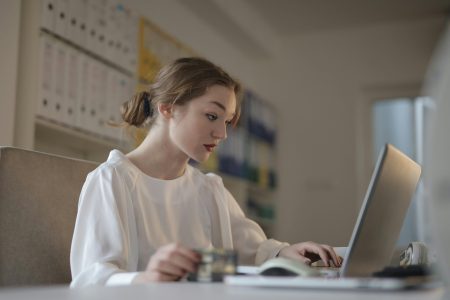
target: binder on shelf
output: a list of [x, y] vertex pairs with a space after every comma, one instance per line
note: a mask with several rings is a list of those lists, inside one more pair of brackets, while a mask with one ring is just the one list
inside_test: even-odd
[[120, 105], [120, 106], [125, 102], [129, 100], [135, 93], [135, 82], [133, 78], [125, 74], [122, 74], [122, 78], [123, 78], [125, 84], [123, 86], [123, 93], [121, 94]]
[[94, 59], [88, 57], [88, 65], [89, 65], [87, 89], [87, 97], [86, 106], [88, 111], [87, 114], [86, 130], [92, 133], [99, 133], [98, 118], [98, 104], [97, 104], [99, 92], [100, 72], [100, 63]]
[[95, 25], [97, 32], [96, 45], [95, 47], [96, 51], [95, 53], [103, 57], [104, 57], [105, 50], [107, 37], [106, 38], [107, 24], [107, 16], [108, 4], [108, 0], [97, 0], [98, 4], [97, 8], [96, 21], [95, 19], [96, 24]]
[[263, 139], [268, 143], [272, 145], [274, 145], [276, 141], [276, 136], [275, 113], [273, 109], [267, 104], [263, 102], [261, 116], [261, 120], [263, 132]]
[[252, 92], [247, 90], [245, 93], [245, 103], [246, 122], [248, 129], [249, 133], [268, 143], [272, 145], [275, 143], [275, 134], [276, 136], [274, 121], [274, 113], [272, 109], [257, 96]]
[[134, 73], [137, 67], [137, 49], [139, 29], [139, 17], [127, 8], [122, 6], [123, 5], [118, 5], [116, 10], [117, 14], [117, 21], [118, 43], [119, 47], [116, 47], [116, 52], [117, 62], [121, 67], [130, 72]]
[[55, 26], [57, 10], [56, 6], [57, 2], [57, 0], [41, 0], [41, 22], [40, 26], [45, 29], [50, 31], [53, 32], [55, 31]]
[[125, 74], [121, 73], [120, 74], [120, 91], [119, 95], [120, 95], [117, 99], [117, 111], [119, 116], [119, 120], [122, 120], [122, 117], [120, 113], [120, 108], [124, 102], [128, 101], [135, 93], [136, 92], [135, 88], [136, 84], [133, 78], [132, 78]]
[[79, 7], [78, 3], [80, 3], [79, 0], [68, 0], [68, 14], [67, 18], [68, 18], [67, 22], [66, 35], [68, 40], [76, 44], [79, 44], [77, 39], [78, 31], [78, 22], [79, 22], [77, 9], [78, 11]]
[[246, 202], [246, 207], [247, 213], [250, 218], [254, 220], [261, 225], [270, 225], [273, 221], [275, 217], [275, 212], [273, 203], [266, 203], [260, 199], [255, 198], [253, 195], [249, 195]]
[[258, 155], [256, 141], [252, 139], [250, 139], [248, 143], [248, 156], [247, 160], [248, 162], [247, 177], [251, 182], [255, 182], [256, 184], [259, 180], [258, 161]]
[[276, 128], [276, 118], [275, 111], [272, 109], [268, 109], [267, 117], [266, 120], [266, 124], [268, 132], [269, 142], [273, 145], [277, 144], [276, 143], [277, 134], [276, 133], [277, 129]]
[[108, 137], [114, 139], [118, 140], [119, 138], [118, 133], [118, 129], [110, 124], [120, 124], [119, 111], [120, 109], [118, 105], [119, 89], [119, 75], [117, 71], [111, 68], [109, 68], [107, 72], [106, 87], [106, 93], [105, 97], [106, 101], [106, 108], [107, 112], [106, 117], [107, 122], [106, 127], [106, 132]]
[[248, 138], [245, 129], [241, 127], [240, 126], [237, 130], [238, 140], [237, 150], [236, 154], [236, 158], [239, 170], [238, 173], [240, 178], [245, 178], [246, 170], [245, 156], [246, 152], [245, 150], [246, 144]]
[[139, 30], [139, 17], [131, 11], [128, 11], [124, 33], [124, 39], [123, 56], [125, 60], [124, 63], [124, 68], [133, 74], [137, 69], [137, 49]]
[[129, 20], [131, 16], [128, 8], [122, 6], [121, 9], [119, 27], [120, 25], [119, 32], [119, 38], [118, 36], [120, 46], [117, 50], [117, 58], [118, 58], [117, 62], [122, 68], [127, 69], [127, 57], [129, 50], [128, 39], [127, 37], [129, 28], [130, 20]]
[[250, 103], [250, 126], [249, 128], [252, 133], [256, 136], [260, 138], [264, 138], [264, 132], [262, 122], [260, 117], [262, 108], [261, 110], [262, 105], [260, 101], [255, 97], [257, 96], [254, 96], [250, 99], [252, 99]]
[[56, 60], [55, 57], [56, 56], [55, 41], [49, 36], [45, 35], [41, 35], [39, 39], [40, 46], [39, 47], [39, 72], [38, 83], [39, 85], [37, 102], [37, 115], [47, 118], [53, 118], [51, 110], [53, 109], [54, 101], [54, 72], [55, 68], [53, 66]]
[[73, 1], [78, 1], [79, 3], [78, 18], [79, 19], [78, 26], [78, 44], [85, 49], [87, 49], [87, 38], [88, 34], [87, 21], [88, 0], [70, 0]]
[[67, 30], [68, 21], [69, 7], [69, 0], [58, 0], [57, 7], [57, 13], [56, 15], [54, 32], [61, 37], [68, 39]]
[[237, 177], [241, 177], [245, 178], [245, 131], [241, 128], [237, 128], [235, 129], [228, 129], [227, 133], [229, 137], [218, 147], [219, 169], [220, 171], [233, 176]]
[[[133, 80], [126, 75], [113, 69], [110, 69], [109, 76], [109, 86], [113, 88], [109, 91], [111, 97], [108, 97], [107, 107], [109, 118], [115, 124], [121, 124], [123, 120], [121, 115], [120, 108], [124, 102], [128, 101], [134, 94], [133, 88], [134, 88]], [[123, 141], [123, 133], [120, 126], [111, 126], [107, 124], [107, 132], [109, 132], [109, 136], [119, 141]]]
[[79, 97], [77, 102], [76, 125], [79, 128], [85, 130], [89, 130], [88, 124], [89, 116], [88, 97], [88, 93], [89, 83], [88, 85], [90, 67], [89, 62], [90, 58], [82, 53], [80, 53], [78, 61], [79, 65], [78, 69], [79, 75], [79, 82], [78, 89], [79, 87], [78, 93]]
[[270, 149], [268, 145], [260, 142], [260, 143], [256, 144], [258, 145], [258, 158], [259, 172], [258, 179], [259, 186], [263, 187], [264, 188], [268, 188], [269, 186], [269, 176], [270, 172], [269, 168], [270, 153]]
[[67, 31], [67, 39], [80, 46], [83, 47], [81, 24], [84, 23], [83, 18], [84, 20], [85, 8], [84, 6], [86, 1], [80, 0], [69, 0], [68, 5], [68, 15], [66, 33]]
[[98, 32], [97, 23], [99, 11], [99, 2], [96, 0], [87, 0], [86, 26], [86, 49], [91, 52], [96, 54], [98, 53], [97, 48], [98, 42], [97, 44]]
[[67, 72], [65, 77], [66, 81], [65, 88], [66, 86], [66, 104], [64, 112], [65, 114], [64, 118], [64, 122], [72, 127], [76, 126], [78, 102], [80, 97], [80, 72], [78, 69], [80, 68], [79, 57], [80, 59], [80, 54], [76, 49], [68, 47], [67, 49], [67, 65], [66, 72]]
[[108, 99], [106, 98], [107, 92], [107, 77], [108, 67], [101, 63], [98, 63], [99, 71], [98, 93], [94, 102], [97, 106], [97, 133], [104, 137], [108, 137], [108, 128], [107, 124], [108, 112]]
[[66, 79], [67, 73], [67, 50], [66, 45], [56, 40], [55, 47], [56, 51], [55, 60], [53, 65], [54, 69], [54, 103], [52, 111], [52, 119], [59, 122], [65, 122], [66, 97], [67, 91], [66, 85], [67, 83]]
[[117, 2], [114, 8], [114, 13], [115, 23], [112, 25], [114, 29], [114, 46], [112, 50], [112, 54], [113, 60], [117, 65], [122, 66], [121, 59], [122, 61], [122, 57], [123, 39], [122, 41], [123, 34], [122, 34], [125, 21], [125, 10], [122, 4], [118, 3]]
[[117, 5], [118, 5], [116, 0], [109, 0], [106, 12], [106, 34], [105, 48], [104, 55], [106, 59], [112, 62], [115, 62], [115, 46], [118, 34], [118, 22], [117, 17], [118, 19]]
[[276, 157], [275, 152], [273, 147], [272, 146], [269, 150], [269, 156], [270, 158], [268, 162], [269, 162], [269, 180], [268, 184], [270, 189], [272, 189], [276, 188], [277, 184], [276, 167]]
[[92, 99], [95, 93], [95, 84], [93, 81], [94, 76], [93, 75], [93, 69], [94, 59], [87, 55], [85, 57], [85, 61], [87, 69], [87, 78], [85, 84], [85, 100], [84, 98], [85, 116], [84, 123], [82, 124], [82, 128], [87, 131], [92, 132], [93, 122], [91, 120], [96, 113], [95, 107], [92, 107]]
[[[116, 71], [115, 73], [114, 80], [115, 89], [116, 93], [110, 106], [110, 113], [115, 116], [115, 121], [116, 119], [119, 124], [123, 121], [120, 110], [121, 106], [124, 102], [129, 100], [133, 95], [133, 94], [126, 95], [124, 91], [124, 87], [122, 86], [127, 86], [124, 79], [124, 75]], [[122, 131], [114, 129], [114, 136], [120, 140], [122, 139]]]
[[224, 173], [227, 174], [232, 175], [233, 169], [233, 164], [231, 152], [231, 148], [232, 139], [229, 133], [227, 140], [220, 144], [219, 145], [217, 149], [217, 152], [219, 160], [219, 171]]

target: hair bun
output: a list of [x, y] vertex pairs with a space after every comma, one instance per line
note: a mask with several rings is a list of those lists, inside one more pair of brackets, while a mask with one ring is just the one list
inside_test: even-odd
[[145, 91], [142, 94], [142, 98], [141, 98], [143, 102], [144, 106], [144, 112], [147, 117], [152, 117], [153, 115], [153, 108], [151, 104], [151, 100], [150, 93], [149, 93]]

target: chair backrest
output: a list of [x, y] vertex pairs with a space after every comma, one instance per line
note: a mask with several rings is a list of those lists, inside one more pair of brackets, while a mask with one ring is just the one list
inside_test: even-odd
[[9, 147], [0, 147], [0, 286], [63, 284], [71, 282], [70, 263], [70, 246], [77, 212], [78, 198], [87, 174], [97, 166], [95, 163], [32, 151]]

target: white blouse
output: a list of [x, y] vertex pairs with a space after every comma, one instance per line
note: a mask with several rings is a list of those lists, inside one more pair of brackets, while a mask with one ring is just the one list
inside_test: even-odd
[[151, 256], [162, 246], [175, 242], [187, 247], [195, 249], [211, 247], [234, 249], [238, 251], [239, 264], [260, 264], [266, 260], [275, 256], [286, 244], [268, 238], [256, 223], [246, 218], [236, 201], [224, 186], [220, 177], [213, 174], [204, 174], [189, 164], [183, 175], [173, 180], [160, 180], [146, 175], [130, 162], [126, 156], [116, 149], [109, 154], [108, 160], [88, 175], [80, 195], [77, 218], [72, 242], [71, 255], [72, 287], [91, 285], [129, 284], [139, 271], [145, 270]]

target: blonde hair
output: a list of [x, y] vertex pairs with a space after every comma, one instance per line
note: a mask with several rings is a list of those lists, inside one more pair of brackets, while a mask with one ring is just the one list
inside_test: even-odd
[[122, 118], [126, 124], [137, 127], [141, 127], [148, 124], [149, 126], [153, 123], [157, 116], [157, 107], [159, 103], [167, 104], [184, 105], [193, 99], [201, 96], [205, 94], [208, 88], [214, 85], [220, 85], [232, 89], [235, 93], [237, 102], [235, 115], [231, 122], [236, 125], [240, 116], [241, 106], [241, 85], [221, 68], [207, 60], [195, 57], [180, 58], [162, 68], [157, 75], [153, 84], [150, 85], [148, 91], [144, 91], [136, 94], [133, 98], [123, 104], [121, 108]]

